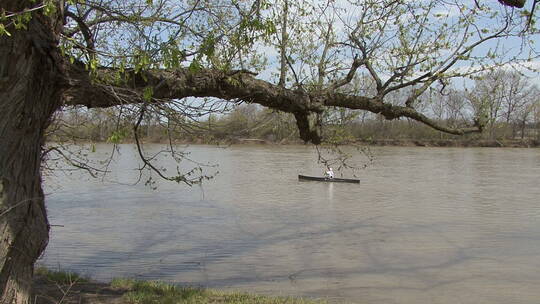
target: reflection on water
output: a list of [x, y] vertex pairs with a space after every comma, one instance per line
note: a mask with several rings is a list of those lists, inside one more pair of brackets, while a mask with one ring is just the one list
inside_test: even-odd
[[[536, 303], [540, 298], [540, 206], [540, 151], [523, 149], [466, 149], [380, 148], [375, 150], [376, 164], [361, 173], [361, 185], [297, 181], [297, 174], [318, 175], [321, 171], [313, 151], [307, 147], [233, 147], [226, 149], [193, 145], [191, 158], [218, 163], [220, 174], [202, 187], [187, 187], [169, 183], [160, 183], [158, 190], [153, 191], [142, 183], [133, 185], [97, 181], [80, 176], [59, 176], [46, 179], [47, 204], [52, 224], [65, 225], [52, 228], [50, 244], [41, 263], [79, 271], [102, 280], [123, 276], [274, 294], [326, 297], [332, 300], [365, 303]], [[113, 164], [114, 173], [107, 179], [128, 183], [137, 179], [138, 160], [133, 146], [121, 146], [121, 157]], [[96, 156], [110, 147], [100, 145]], [[163, 166], [176, 167], [164, 160]]]

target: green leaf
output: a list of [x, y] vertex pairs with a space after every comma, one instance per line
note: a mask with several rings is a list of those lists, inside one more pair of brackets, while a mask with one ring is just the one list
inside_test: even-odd
[[216, 40], [213, 34], [211, 33], [210, 33], [203, 42], [201, 46], [201, 47], [203, 54], [207, 56], [207, 57], [211, 57], [213, 56], [215, 52], [215, 48]]
[[97, 65], [98, 63], [96, 58], [94, 58], [89, 61], [89, 65], [91, 70], [94, 71], [97, 69]]
[[44, 15], [47, 16], [51, 16], [56, 13], [56, 6], [54, 2], [52, 0], [51, 2], [47, 3], [45, 7], [44, 8]]
[[115, 130], [117, 131], [113, 131], [111, 135], [107, 138], [107, 142], [112, 143], [118, 144], [119, 143], [126, 137], [126, 133], [125, 130]]
[[198, 60], [193, 60], [188, 69], [191, 72], [196, 72], [200, 71], [202, 67], [200, 63], [199, 64]]
[[26, 12], [21, 16], [23, 17], [23, 21], [27, 23], [32, 19], [32, 16], [31, 12]]
[[4, 24], [1, 24], [0, 22], [0, 36], [4, 35], [4, 34], [8, 36], [11, 36], [11, 33], [6, 30]]
[[8, 21], [7, 20], [6, 14], [5, 10], [1, 9], [3, 10], [0, 10], [0, 22]]
[[144, 89], [143, 95], [143, 99], [148, 102], [150, 102], [153, 96], [153, 87], [149, 86]]

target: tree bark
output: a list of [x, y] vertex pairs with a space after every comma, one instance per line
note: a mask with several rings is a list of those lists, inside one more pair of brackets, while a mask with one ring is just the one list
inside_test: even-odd
[[[2, 292], [0, 303], [30, 303], [30, 290], [34, 263], [43, 251], [48, 241], [48, 225], [40, 176], [41, 150], [44, 139], [44, 132], [53, 114], [60, 106], [62, 90], [61, 72], [59, 68], [61, 60], [57, 50], [58, 40], [55, 34], [62, 22], [36, 13], [28, 25], [28, 30], [17, 30], [8, 28], [12, 36], [4, 35], [0, 37], [0, 288]], [[31, 5], [30, 1], [9, 0], [3, 1], [2, 8], [8, 11], [17, 12]]]

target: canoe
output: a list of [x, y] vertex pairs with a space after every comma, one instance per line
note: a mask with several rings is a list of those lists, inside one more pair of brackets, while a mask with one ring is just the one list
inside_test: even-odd
[[298, 175], [299, 180], [322, 181], [320, 182], [333, 182], [352, 183], [360, 183], [360, 180], [358, 179], [351, 179], [339, 178], [335, 178], [331, 179], [323, 177], [316, 177], [310, 176]]

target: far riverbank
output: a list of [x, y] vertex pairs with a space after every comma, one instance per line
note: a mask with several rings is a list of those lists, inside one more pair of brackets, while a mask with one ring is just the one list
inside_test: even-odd
[[[385, 146], [408, 147], [461, 147], [465, 148], [472, 147], [514, 148], [540, 148], [540, 140], [531, 140], [503, 139], [499, 140], [477, 139], [429, 139], [425, 140], [411, 139], [369, 139], [367, 140], [358, 140], [347, 143], [353, 145], [353, 144], [371, 146]], [[239, 144], [272, 145], [300, 145], [304, 143], [300, 140], [286, 140], [276, 141], [254, 138], [231, 138], [231, 139], [216, 141], [207, 141], [202, 139], [186, 140], [175, 140], [173, 144], [200, 144], [235, 145]], [[145, 143], [168, 144], [168, 140], [149, 140], [141, 139]], [[127, 139], [120, 142], [124, 144], [135, 143], [131, 139]], [[92, 143], [111, 143], [106, 141], [96, 141]]]

